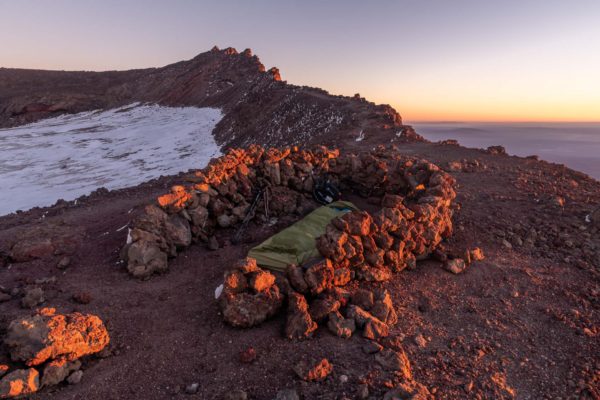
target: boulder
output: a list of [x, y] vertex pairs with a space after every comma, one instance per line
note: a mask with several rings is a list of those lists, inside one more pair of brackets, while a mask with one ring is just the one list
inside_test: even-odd
[[34, 393], [39, 389], [39, 374], [37, 370], [33, 368], [21, 369], [11, 372], [0, 379], [0, 399], [5, 399], [18, 397]]
[[24, 239], [15, 244], [11, 250], [10, 255], [11, 259], [18, 263], [29, 261], [35, 259], [49, 259], [53, 254], [55, 249], [50, 238], [46, 237], [39, 237], [41, 238]]
[[383, 349], [383, 346], [382, 346], [378, 343], [374, 341], [367, 341], [362, 347], [363, 352], [367, 354], [373, 354], [377, 353]]
[[96, 315], [75, 313], [65, 315], [56, 313], [54, 309], [47, 308], [41, 310], [38, 314], [12, 321], [9, 325], [4, 340], [13, 361], [22, 361], [29, 366], [35, 366], [64, 355], [68, 361], [73, 361], [83, 356], [99, 352], [107, 346], [110, 340], [109, 335], [102, 321]]

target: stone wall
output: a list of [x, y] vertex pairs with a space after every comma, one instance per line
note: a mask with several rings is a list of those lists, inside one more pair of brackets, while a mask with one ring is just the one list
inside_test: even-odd
[[263, 220], [267, 211], [272, 217], [301, 211], [303, 198], [311, 196], [316, 179], [326, 173], [343, 192], [352, 190], [373, 201], [381, 202], [382, 208], [372, 215], [366, 212], [354, 212], [333, 221], [327, 228], [326, 234], [318, 240], [318, 250], [338, 268], [345, 268], [359, 278], [369, 280], [381, 280], [391, 273], [415, 264], [415, 259], [429, 254], [441, 240], [452, 233], [451, 203], [455, 196], [454, 179], [435, 165], [426, 161], [404, 156], [394, 147], [379, 147], [369, 152], [357, 154], [342, 154], [337, 150], [320, 147], [313, 150], [301, 150], [297, 148], [264, 148], [254, 145], [244, 149], [231, 149], [223, 156], [214, 160], [205, 168], [190, 175], [188, 186], [174, 186], [170, 192], [158, 198], [156, 204], [148, 205], [142, 214], [133, 221], [129, 240], [123, 251], [128, 271], [137, 278], [168, 270], [168, 259], [195, 241], [210, 243], [216, 229], [234, 227], [242, 221], [258, 188], [269, 187], [269, 208], [258, 207], [254, 219]]

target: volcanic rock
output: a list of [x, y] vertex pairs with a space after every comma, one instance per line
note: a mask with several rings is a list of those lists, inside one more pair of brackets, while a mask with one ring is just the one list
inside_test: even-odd
[[368, 339], [375, 340], [385, 337], [389, 336], [389, 329], [388, 325], [376, 318], [371, 318], [365, 323], [363, 331], [363, 337]]
[[335, 335], [342, 338], [349, 338], [353, 334], [356, 329], [355, 321], [352, 319], [347, 319], [342, 316], [342, 314], [336, 311], [329, 314], [328, 319], [327, 326], [330, 331]]
[[464, 260], [459, 258], [454, 258], [456, 259], [447, 260], [445, 264], [444, 265], [444, 269], [454, 274], [459, 274], [463, 272], [466, 268], [466, 264]]
[[285, 333], [286, 337], [290, 339], [303, 339], [310, 338], [318, 327], [317, 323], [313, 321], [311, 316], [308, 311], [308, 305], [304, 296], [297, 293], [290, 293], [288, 297], [288, 312]]
[[300, 293], [307, 293], [308, 289], [308, 285], [305, 280], [303, 271], [301, 267], [294, 264], [292, 264], [287, 267], [286, 272], [287, 277], [293, 289]]
[[166, 241], [171, 244], [177, 248], [183, 248], [189, 246], [191, 243], [191, 232], [189, 222], [184, 218], [177, 214], [173, 214], [168, 216], [164, 224], [165, 234]]
[[37, 370], [33, 368], [22, 369], [11, 372], [0, 379], [0, 399], [11, 398], [17, 397], [34, 393], [39, 389], [39, 374]]
[[44, 294], [43, 290], [38, 287], [32, 288], [25, 288], [25, 294], [21, 301], [21, 306], [24, 308], [33, 308], [45, 301]]
[[67, 382], [71, 385], [76, 385], [80, 383], [83, 376], [83, 371], [79, 370], [78, 370], [74, 372], [67, 378]]
[[408, 379], [412, 379], [412, 373], [409, 360], [406, 354], [403, 349], [399, 349], [395, 351], [391, 349], [384, 349], [375, 355], [375, 360], [385, 369], [390, 371], [394, 371], [401, 372], [404, 377]]
[[294, 366], [294, 371], [298, 377], [306, 381], [321, 381], [325, 379], [332, 371], [333, 367], [327, 359], [323, 358], [323, 359], [317, 362], [313, 361], [309, 361], [303, 360]]
[[66, 379], [72, 371], [78, 370], [81, 366], [81, 362], [78, 360], [72, 361], [68, 361], [65, 356], [61, 356], [56, 359], [49, 362], [45, 367], [43, 371], [41, 383], [41, 387], [56, 385]]
[[471, 261], [480, 261], [485, 259], [485, 257], [482, 249], [478, 248], [476, 248], [469, 250], [469, 252]]
[[250, 327], [261, 323], [276, 313], [281, 307], [283, 300], [283, 296], [275, 282], [275, 277], [270, 272], [262, 270], [256, 265], [256, 260], [249, 258], [238, 261], [235, 268], [225, 274], [222, 294], [219, 298], [219, 304], [225, 321], [235, 327]]
[[101, 320], [96, 316], [87, 314], [75, 313], [64, 315], [55, 313], [54, 309], [45, 308], [33, 316], [15, 320], [9, 324], [4, 340], [13, 360], [22, 361], [29, 366], [39, 365], [50, 359], [54, 359], [65, 354], [67, 361], [73, 361], [85, 355], [96, 353], [102, 350], [109, 342], [109, 335]]
[[257, 356], [257, 354], [256, 350], [252, 347], [248, 347], [248, 348], [240, 352], [239, 357], [241, 362], [247, 364], [251, 363], [256, 360]]
[[363, 352], [367, 354], [374, 354], [382, 350], [383, 346], [374, 341], [367, 341], [362, 347]]
[[324, 297], [315, 299], [310, 304], [309, 312], [311, 316], [314, 321], [319, 322], [323, 321], [329, 314], [335, 312], [340, 309], [341, 303], [328, 295]]
[[129, 246], [127, 250], [127, 258], [128, 262], [127, 269], [132, 276], [139, 278], [144, 278], [148, 277], [154, 273], [164, 272], [168, 270], [167, 259], [167, 254], [160, 249], [157, 245], [144, 241], [136, 241]]
[[250, 273], [249, 286], [256, 292], [261, 292], [271, 287], [275, 282], [275, 276], [269, 272], [262, 270]]
[[352, 278], [352, 276], [351, 272], [349, 268], [342, 267], [334, 270], [334, 272], [333, 285], [338, 286], [344, 286], [350, 282]]
[[351, 299], [351, 303], [358, 306], [367, 311], [374, 305], [374, 297], [373, 292], [365, 289], [359, 289], [353, 293]]
[[307, 269], [304, 275], [304, 278], [312, 295], [316, 295], [326, 290], [331, 287], [335, 274], [332, 263], [329, 259], [324, 259], [315, 263]]

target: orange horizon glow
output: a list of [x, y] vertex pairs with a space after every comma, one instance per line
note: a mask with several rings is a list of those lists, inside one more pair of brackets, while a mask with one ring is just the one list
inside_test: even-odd
[[[600, 3], [596, 0], [569, 2], [554, 0], [486, 2], [475, 0], [417, 2], [404, 0], [374, 4], [352, 0], [305, 3], [284, 1], [274, 7], [268, 2], [184, 2], [125, 0], [117, 2], [84, 2], [69, 0], [46, 2], [22, 1], [4, 2], [0, 14], [0, 38], [5, 45], [0, 52], [0, 67], [12, 67], [69, 70], [121, 70], [162, 66], [190, 58], [216, 45], [220, 47], [251, 48], [267, 68], [278, 66], [284, 79], [293, 84], [323, 88], [331, 93], [351, 96], [357, 93], [376, 104], [391, 104], [408, 124], [415, 121], [505, 122], [600, 122], [600, 26], [598, 22]], [[40, 40], [40, 32], [44, 32], [46, 40]]]

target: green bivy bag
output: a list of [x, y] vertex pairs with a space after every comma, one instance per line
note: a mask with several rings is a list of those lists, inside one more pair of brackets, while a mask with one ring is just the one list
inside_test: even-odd
[[289, 264], [301, 265], [313, 259], [318, 259], [320, 255], [316, 247], [316, 239], [325, 233], [326, 227], [333, 218], [358, 209], [354, 204], [346, 201], [337, 201], [330, 204], [317, 208], [302, 219], [274, 235], [249, 251], [248, 256], [256, 259], [258, 265], [273, 270], [284, 271]]

